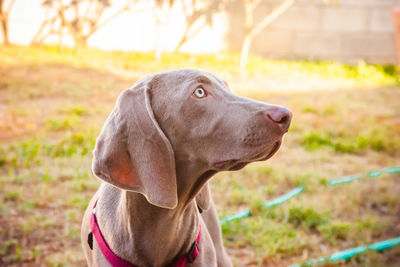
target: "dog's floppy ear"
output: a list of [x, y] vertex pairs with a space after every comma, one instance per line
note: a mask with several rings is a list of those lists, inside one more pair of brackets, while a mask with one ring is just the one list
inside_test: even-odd
[[209, 187], [209, 183], [207, 182], [203, 187], [196, 197], [196, 202], [202, 211], [206, 211], [209, 209], [211, 200], [211, 195]]
[[96, 141], [92, 166], [93, 171], [96, 176], [109, 183], [123, 189], [143, 194], [150, 203], [160, 207], [172, 209], [177, 206], [177, 188], [174, 155], [171, 145], [159, 126], [152, 111], [150, 99], [151, 95], [149, 87], [141, 83], [130, 89], [127, 89], [120, 94], [115, 107], [107, 119], [99, 136]]

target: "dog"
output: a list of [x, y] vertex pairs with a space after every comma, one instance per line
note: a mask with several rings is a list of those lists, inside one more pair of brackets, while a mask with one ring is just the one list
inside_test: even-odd
[[251, 162], [268, 160], [279, 149], [283, 136], [288, 130], [292, 115], [287, 108], [256, 101], [235, 95], [229, 89], [227, 83], [208, 72], [191, 69], [182, 69], [154, 74], [141, 79], [131, 88], [124, 90], [120, 95], [113, 110], [107, 119], [97, 140], [93, 154], [92, 168], [94, 175], [104, 181], [90, 202], [84, 216], [81, 231], [82, 246], [89, 266], [233, 266], [223, 246], [222, 236], [214, 203], [211, 196], [208, 181], [217, 172], [239, 170]]

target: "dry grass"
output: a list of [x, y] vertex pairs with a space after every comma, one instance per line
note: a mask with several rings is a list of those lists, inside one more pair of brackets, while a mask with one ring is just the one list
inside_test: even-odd
[[[225, 244], [237, 266], [283, 266], [348, 248], [393, 237], [400, 235], [400, 188], [397, 175], [365, 180], [335, 187], [327, 187], [327, 181], [337, 177], [400, 164], [400, 88], [396, 87], [399, 79], [392, 67], [362, 65], [353, 67], [329, 63], [263, 61], [254, 57], [250, 63], [249, 74], [239, 75], [234, 71], [235, 56], [180, 56], [166, 55], [163, 62], [155, 64], [151, 54], [125, 53], [110, 53], [94, 50], [76, 52], [54, 48], [34, 48], [13, 47], [0, 49], [0, 265], [85, 265], [79, 239], [80, 224], [83, 212], [98, 183], [90, 172], [91, 151], [96, 137], [119, 92], [147, 73], [161, 70], [191, 66], [211, 70], [229, 82], [231, 87], [240, 94], [289, 107], [294, 113], [293, 124], [279, 153], [270, 161], [251, 165], [240, 172], [220, 173], [212, 181], [213, 193], [221, 217], [250, 206], [255, 216], [223, 226]], [[400, 248], [394, 248], [381, 253], [369, 253], [340, 264], [346, 266], [397, 266], [400, 262]], [[260, 203], [283, 193], [299, 185], [305, 185], [307, 189], [303, 194], [279, 207], [268, 210], [259, 210]], [[335, 71], [337, 79], [328, 70]]]

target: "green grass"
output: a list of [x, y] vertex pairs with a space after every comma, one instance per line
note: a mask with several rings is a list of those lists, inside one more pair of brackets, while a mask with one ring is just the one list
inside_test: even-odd
[[[83, 212], [99, 183], [90, 171], [92, 150], [97, 136], [119, 93], [140, 78], [150, 73], [175, 68], [192, 67], [210, 70], [228, 82], [231, 88], [239, 94], [259, 100], [286, 106], [294, 113], [292, 124], [280, 151], [268, 162], [252, 164], [241, 171], [218, 173], [211, 183], [214, 198], [221, 217], [249, 208], [254, 216], [223, 226], [225, 245], [236, 266], [283, 266], [330, 254], [340, 250], [399, 236], [400, 211], [398, 175], [384, 176], [377, 179], [367, 179], [331, 188], [327, 184], [330, 179], [399, 164], [400, 138], [399, 110], [400, 100], [399, 76], [396, 67], [366, 64], [362, 62], [354, 66], [328, 62], [299, 62], [268, 60], [250, 56], [247, 73], [237, 74], [238, 55], [230, 53], [215, 55], [176, 55], [165, 52], [161, 62], [155, 62], [153, 53], [106, 52], [94, 49], [75, 50], [55, 47], [0, 47], [0, 265], [43, 264], [47, 266], [71, 265], [82, 266], [85, 262], [81, 251], [79, 230]], [[381, 253], [369, 253], [340, 264], [346, 266], [393, 266], [400, 261], [400, 249], [392, 249]], [[281, 206], [266, 210], [260, 204], [300, 185], [306, 186], [305, 192]]]
[[288, 222], [295, 226], [296, 227], [302, 226], [306, 228], [307, 229], [314, 229], [319, 226], [324, 224], [330, 220], [328, 214], [322, 214], [315, 210], [311, 207], [306, 208], [302, 206], [297, 206], [299, 207], [292, 207], [289, 209], [288, 218], [287, 217]]
[[329, 147], [339, 153], [356, 153], [368, 150], [373, 150], [379, 152], [384, 151], [398, 155], [400, 146], [398, 141], [393, 139], [396, 133], [396, 129], [382, 129], [379, 128], [371, 130], [369, 128], [367, 133], [351, 133], [347, 134], [339, 133], [332, 133], [324, 131], [318, 132], [314, 131], [307, 133], [303, 136], [302, 143], [305, 149], [311, 151], [325, 147]]
[[338, 240], [347, 240], [352, 229], [352, 225], [351, 223], [341, 222], [334, 222], [329, 224], [325, 224], [318, 226], [318, 230], [322, 235], [323, 237], [329, 241], [332, 245], [336, 245]]
[[[144, 72], [163, 70], [186, 67], [200, 68], [222, 72], [236, 74], [239, 62], [239, 55], [227, 52], [216, 54], [197, 55], [187, 54], [164, 53], [160, 62], [155, 61], [154, 53], [150, 52], [146, 53], [114, 51], [107, 52], [96, 49], [87, 49], [83, 48], [78, 50], [64, 47], [10, 47], [1, 49], [0, 56], [2, 62], [14, 64], [56, 64], [60, 63], [80, 67], [115, 69], [122, 71], [135, 69]], [[295, 76], [299, 79], [303, 77], [331, 80], [350, 81], [354, 84], [371, 85], [384, 85], [389, 86], [398, 85], [400, 81], [397, 67], [393, 65], [366, 64], [363, 60], [354, 65], [349, 65], [330, 62], [300, 61], [269, 60], [250, 55], [247, 66], [247, 72], [252, 75], [266, 74], [272, 77], [277, 76], [282, 77]], [[3, 81], [2, 87], [12, 87], [19, 88], [23, 81], [16, 80], [12, 81]], [[62, 85], [67, 89], [75, 85], [77, 81], [71, 81]], [[42, 90], [32, 90], [33, 96], [42, 94]], [[90, 86], [90, 83], [82, 82], [80, 86]]]

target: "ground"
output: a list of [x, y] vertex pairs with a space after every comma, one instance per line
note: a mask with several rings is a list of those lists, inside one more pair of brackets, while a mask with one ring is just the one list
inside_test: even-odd
[[[353, 247], [400, 236], [400, 187], [398, 174], [367, 178], [346, 185], [329, 186], [328, 181], [345, 175], [356, 174], [400, 164], [400, 95], [399, 78], [395, 67], [371, 65], [360, 62], [356, 67], [332, 63], [272, 61], [252, 57], [245, 74], [236, 72], [238, 57], [233, 54], [209, 55], [205, 56], [165, 54], [161, 62], [155, 62], [152, 53], [107, 52], [91, 49], [75, 50], [53, 47], [42, 48], [0, 47], [0, 266], [35, 266], [42, 264], [53, 266], [85, 266], [85, 261], [80, 245], [80, 225], [83, 213], [99, 182], [90, 171], [91, 153], [97, 136], [119, 93], [140, 78], [152, 72], [176, 68], [191, 67], [209, 70], [224, 79], [237, 94], [285, 106], [293, 111], [292, 125], [279, 152], [269, 161], [250, 165], [241, 171], [219, 173], [212, 181], [212, 192], [221, 218], [248, 207], [252, 210], [252, 217], [223, 226], [224, 243], [236, 266], [285, 266]], [[398, 266], [400, 262], [400, 248], [396, 247], [379, 253], [370, 252], [338, 264], [342, 266]], [[307, 187], [304, 193], [278, 207], [262, 209], [260, 204], [300, 185]]]

